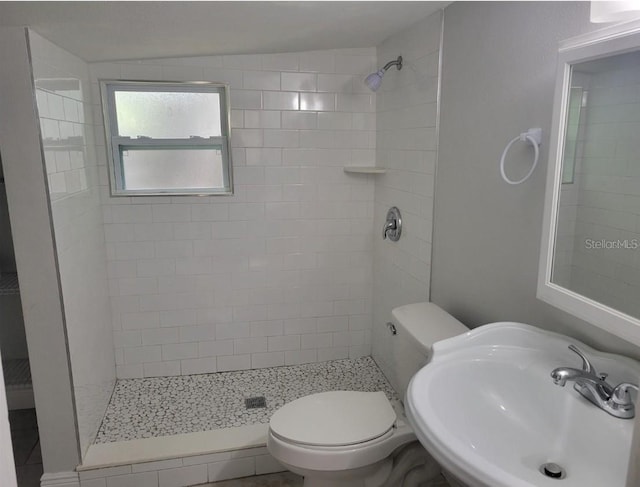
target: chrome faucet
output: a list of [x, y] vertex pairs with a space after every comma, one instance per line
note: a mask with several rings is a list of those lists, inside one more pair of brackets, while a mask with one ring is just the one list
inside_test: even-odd
[[629, 391], [634, 388], [638, 392], [638, 386], [630, 383], [621, 383], [614, 387], [606, 381], [607, 374], [598, 374], [591, 363], [581, 350], [573, 344], [567, 347], [582, 358], [583, 363], [582, 370], [570, 367], [560, 367], [553, 370], [551, 374], [554, 384], [564, 387], [568, 381], [574, 382], [574, 389], [593, 404], [615, 417], [628, 419], [635, 417], [635, 407]]

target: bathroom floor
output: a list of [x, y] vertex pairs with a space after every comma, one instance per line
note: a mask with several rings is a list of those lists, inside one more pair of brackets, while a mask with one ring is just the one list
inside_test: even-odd
[[[290, 472], [281, 472], [283, 473], [270, 474], [212, 483], [202, 487], [303, 487], [303, 478]], [[440, 477], [420, 487], [450, 487], [450, 485], [443, 476], [438, 476]]]
[[271, 474], [224, 481], [212, 483], [202, 487], [303, 487], [303, 477], [297, 475], [290, 472], [283, 472], [281, 473]]
[[[267, 423], [274, 411], [286, 403], [303, 396], [314, 393], [335, 390], [382, 391], [391, 399], [399, 398], [371, 357], [356, 358], [300, 365], [199, 375], [118, 380], [95, 442], [102, 443], [188, 433], [260, 423]], [[263, 398], [265, 404], [255, 408], [247, 408], [246, 399]]]

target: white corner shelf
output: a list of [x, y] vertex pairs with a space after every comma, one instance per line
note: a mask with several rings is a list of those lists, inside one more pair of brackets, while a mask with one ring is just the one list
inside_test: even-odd
[[378, 167], [370, 166], [344, 166], [344, 173], [365, 174], [382, 174], [386, 173], [386, 169]]

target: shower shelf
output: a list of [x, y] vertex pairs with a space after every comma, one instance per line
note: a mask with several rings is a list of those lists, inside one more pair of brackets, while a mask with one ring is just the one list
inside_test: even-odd
[[371, 174], [382, 174], [386, 173], [386, 169], [378, 167], [370, 166], [344, 166], [344, 173]]
[[0, 296], [7, 295], [15, 295], [19, 294], [19, 287], [17, 273], [2, 273], [0, 276]]

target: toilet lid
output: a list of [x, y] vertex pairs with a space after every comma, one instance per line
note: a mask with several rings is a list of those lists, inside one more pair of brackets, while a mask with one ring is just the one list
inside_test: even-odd
[[274, 413], [270, 421], [270, 428], [277, 436], [294, 443], [323, 446], [337, 446], [361, 443], [379, 437], [391, 429], [396, 419], [396, 415], [385, 394], [381, 392], [333, 391], [305, 396], [285, 405]]

